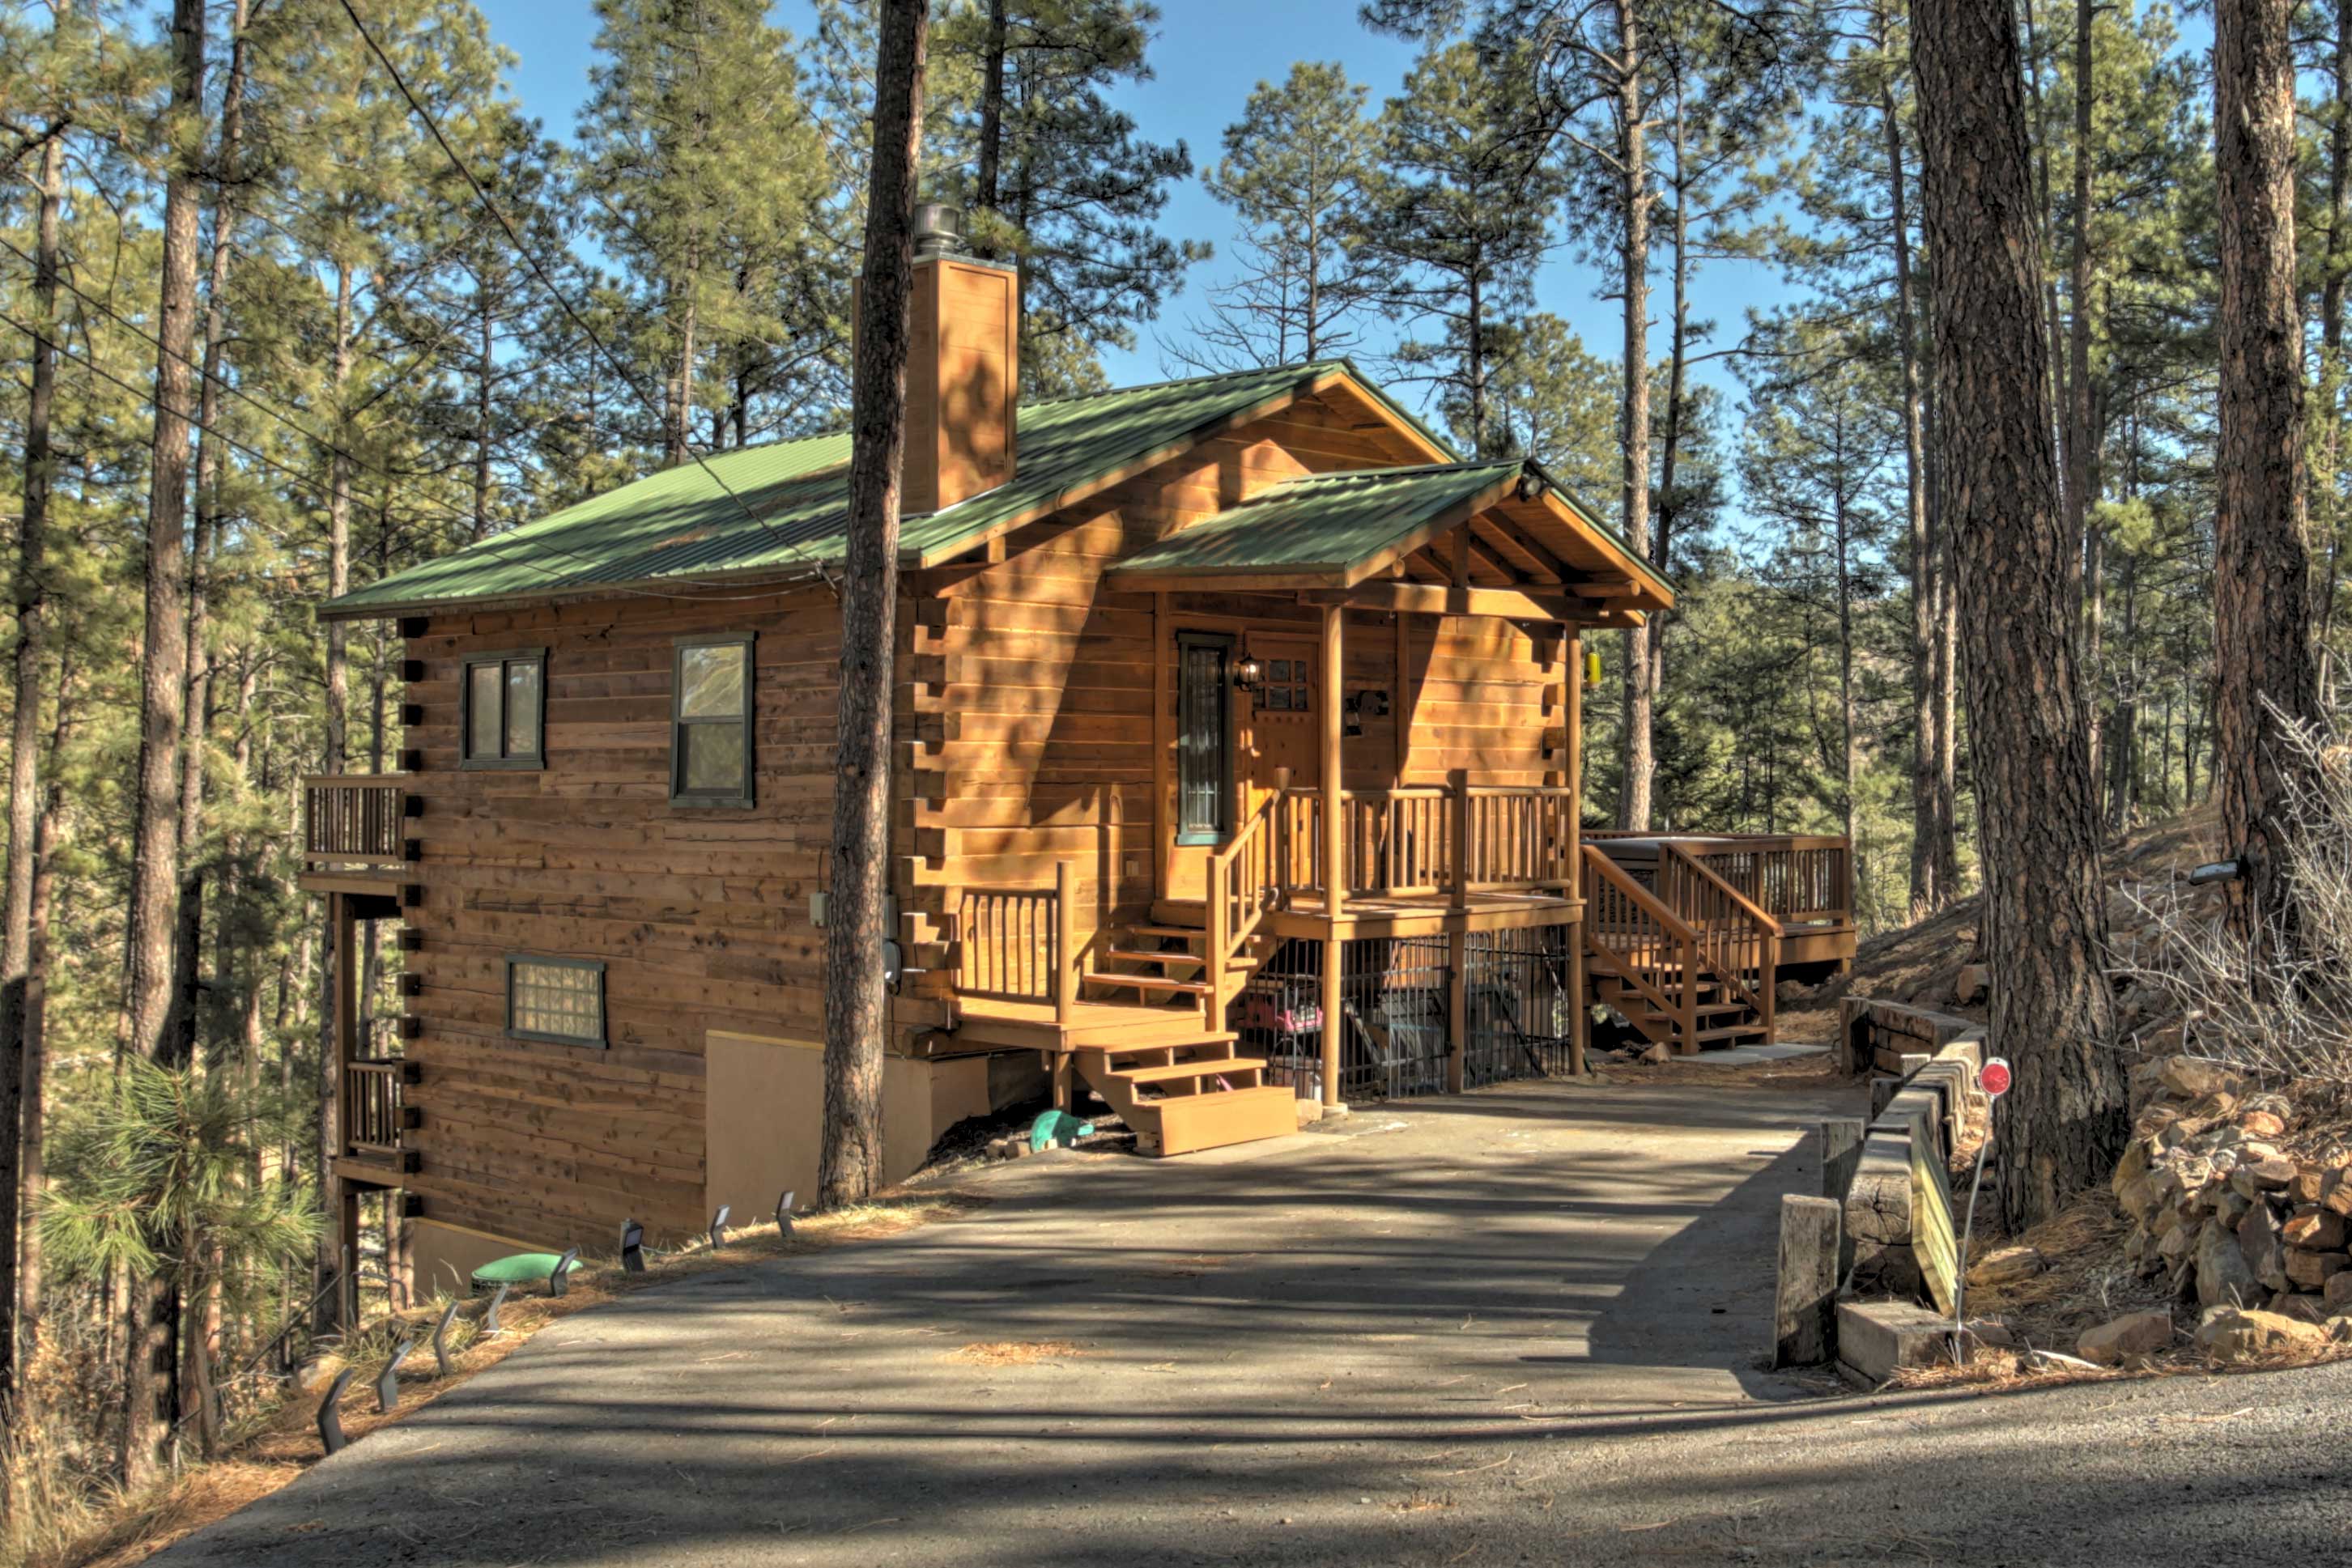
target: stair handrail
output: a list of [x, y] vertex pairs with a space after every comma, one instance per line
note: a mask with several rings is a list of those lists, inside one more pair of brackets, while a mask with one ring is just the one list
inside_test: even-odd
[[1659, 1011], [1676, 1019], [1681, 1039], [1696, 1045], [1696, 975], [1699, 942], [1696, 932], [1598, 847], [1589, 844], [1580, 847], [1587, 872], [1597, 873], [1678, 945], [1685, 980], [1679, 1003], [1668, 998], [1635, 966], [1627, 963], [1592, 934], [1592, 913], [1597, 902], [1586, 894], [1585, 945], [1588, 951], [1607, 960], [1612, 968], [1655, 1004]]
[[1785, 931], [1780, 922], [1681, 845], [1666, 840], [1660, 845], [1664, 855], [1673, 858], [1745, 915], [1757, 933], [1759, 958], [1757, 983], [1751, 987], [1735, 969], [1709, 957], [1709, 966], [1727, 984], [1744, 994], [1764, 1025], [1766, 1043], [1774, 1040], [1774, 996], [1778, 962], [1778, 946]]
[[1276, 821], [1288, 789], [1289, 769], [1277, 768], [1275, 787], [1226, 841], [1211, 853], [1204, 887], [1206, 901], [1205, 978], [1209, 988], [1204, 999], [1204, 1022], [1214, 1026], [1229, 996], [1228, 968], [1259, 927], [1280, 883], [1275, 868]]

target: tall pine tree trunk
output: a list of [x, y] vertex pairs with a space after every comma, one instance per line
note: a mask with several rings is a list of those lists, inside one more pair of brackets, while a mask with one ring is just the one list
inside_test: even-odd
[[[1909, 873], [1910, 914], [1915, 921], [1938, 908], [1948, 894], [1937, 880], [1935, 826], [1940, 807], [1936, 775], [1938, 717], [1934, 683], [1936, 621], [1935, 564], [1927, 498], [1925, 413], [1909, 244], [1907, 174], [1900, 112], [1891, 75], [1881, 83], [1879, 112], [1887, 172], [1895, 308], [1905, 443], [1906, 512], [1912, 612], [1910, 664], [1914, 738], [1911, 775], [1913, 830]], [[1876, 44], [1885, 48], [1890, 29], [1884, 11], [1874, 18]]]
[[32, 316], [43, 334], [33, 339], [30, 393], [26, 414], [23, 484], [14, 584], [16, 637], [13, 658], [13, 721], [8, 796], [9, 845], [5, 899], [5, 927], [0, 927], [0, 1401], [14, 1394], [20, 1318], [33, 1315], [37, 1303], [20, 1304], [19, 1234], [25, 1228], [18, 1175], [24, 1144], [32, 1139], [25, 1097], [32, 990], [37, 983], [33, 959], [34, 889], [41, 847], [37, 834], [42, 669], [47, 629], [46, 561], [48, 500], [52, 481], [51, 425], [54, 413], [57, 348], [47, 334], [56, 329], [63, 158], [62, 142], [54, 134], [42, 150], [37, 199]]
[[2255, 985], [2263, 985], [2262, 957], [2299, 955], [2304, 921], [2285, 876], [2284, 798], [2296, 758], [2273, 709], [2291, 723], [2311, 716], [2316, 703], [2316, 669], [2309, 639], [2311, 554], [2304, 528], [2302, 338], [2295, 288], [2294, 194], [2296, 144], [2294, 57], [2287, 0], [2217, 0], [2215, 10], [2216, 162], [2221, 267], [2219, 450], [2216, 456], [2215, 634], [2220, 676], [2216, 715], [2222, 831], [2249, 861], [2248, 875], [2234, 888], [2231, 922], [2257, 948]]
[[881, 1097], [887, 1003], [880, 963], [887, 874], [891, 694], [912, 272], [911, 235], [921, 133], [928, 23], [927, 0], [883, 0], [879, 12], [875, 137], [855, 351], [848, 539], [841, 594], [843, 645], [826, 934], [824, 1100], [819, 1186], [827, 1207], [862, 1201], [883, 1183]]
[[[1623, 531], [1633, 549], [1646, 556], [1651, 552], [1649, 449], [1650, 396], [1646, 357], [1650, 199], [1641, 77], [1643, 44], [1633, 0], [1615, 0], [1615, 20], [1621, 56], [1612, 65], [1622, 141], [1619, 150], [1622, 235], [1623, 345], [1622, 409]], [[1653, 727], [1657, 624], [1654, 620], [1627, 632], [1623, 751], [1618, 825], [1637, 831], [1650, 826], [1654, 768]]]
[[[136, 840], [127, 911], [126, 1046], [142, 1056], [168, 1061], [180, 849], [178, 800], [186, 662], [185, 529], [190, 471], [200, 204], [195, 130], [204, 112], [205, 0], [175, 0], [171, 26], [173, 72], [171, 110], [181, 141], [166, 181], [157, 319], [157, 360], [145, 569], [140, 743], [135, 808]], [[166, 1412], [158, 1406], [159, 1375], [168, 1388], [173, 1355], [173, 1280], [168, 1269], [151, 1281], [134, 1281], [126, 1293], [124, 1415], [121, 1466], [125, 1482], [135, 1487], [154, 1474], [166, 1428]]]
[[1995, 980], [1990, 1001], [1991, 1048], [2013, 1061], [2016, 1082], [1998, 1129], [2000, 1189], [2009, 1218], [2021, 1227], [2053, 1215], [2075, 1192], [2105, 1179], [2127, 1134], [2126, 1091], [2113, 1048], [2097, 786], [2088, 768], [2071, 567], [2076, 543], [2064, 517], [2050, 441], [2049, 345], [2039, 294], [2042, 252], [2036, 229], [2015, 16], [2007, 0], [1916, 0], [1913, 37], [1922, 133], [1924, 217], [1934, 263], [1939, 510], [1953, 543], [1984, 865], [1982, 940]]
[[[51, 918], [56, 900], [56, 854], [65, 837], [67, 792], [57, 764], [71, 739], [74, 723], [73, 668], [69, 652], [60, 651], [55, 715], [48, 750], [52, 764], [32, 842], [37, 872], [33, 883], [19, 1070], [21, 1085], [20, 1139], [16, 1166], [19, 1219], [35, 1213], [45, 1190], [46, 993]], [[38, 1226], [22, 1224], [17, 1254], [17, 1343], [20, 1354], [29, 1358], [37, 1345], [41, 1315], [42, 1253]]]
[[173, 1015], [168, 1027], [175, 1060], [194, 1061], [196, 1054], [205, 870], [194, 852], [202, 831], [210, 706], [211, 673], [207, 645], [210, 557], [216, 538], [224, 444], [211, 433], [219, 421], [221, 372], [227, 331], [226, 295], [238, 225], [239, 165], [247, 47], [245, 34], [250, 0], [236, 0], [232, 24], [232, 48], [223, 99], [212, 247], [206, 280], [206, 306], [198, 408], [194, 503], [194, 530], [189, 562], [184, 710], [187, 727], [181, 758], [179, 819], [183, 862], [175, 925]]

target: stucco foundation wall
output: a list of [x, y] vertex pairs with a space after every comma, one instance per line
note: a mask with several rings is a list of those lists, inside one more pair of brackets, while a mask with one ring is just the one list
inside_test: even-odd
[[[803, 1208], [815, 1201], [824, 1092], [822, 1039], [712, 1031], [707, 1038], [706, 1211], [729, 1204], [738, 1224], [768, 1218], [783, 1191], [795, 1191]], [[985, 1114], [1007, 1100], [992, 1096], [991, 1058], [976, 1057], [936, 1062], [891, 1056], [885, 1062], [883, 1091], [884, 1180], [899, 1181], [919, 1168], [938, 1137], [960, 1120]]]
[[444, 1290], [460, 1295], [467, 1293], [472, 1271], [487, 1263], [519, 1252], [562, 1250], [551, 1245], [419, 1218], [407, 1223], [406, 1240], [413, 1270], [414, 1289], [420, 1299]]

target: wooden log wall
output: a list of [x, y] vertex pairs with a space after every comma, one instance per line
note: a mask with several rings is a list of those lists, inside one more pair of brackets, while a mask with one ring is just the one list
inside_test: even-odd
[[[830, 595], [820, 588], [710, 606], [641, 597], [430, 618], [406, 651], [423, 667], [407, 697], [422, 713], [406, 743], [420, 753], [423, 904], [407, 914], [423, 944], [407, 960], [422, 985], [407, 1004], [423, 1027], [406, 1049], [425, 1068], [410, 1096], [424, 1116], [409, 1137], [423, 1157], [411, 1184], [435, 1219], [540, 1241], [603, 1244], [632, 1215], [658, 1233], [698, 1228], [704, 1212], [703, 1040], [713, 1027], [766, 1034], [821, 1030], [823, 933], [808, 921], [829, 832], [839, 623]], [[756, 804], [749, 810], [677, 807], [668, 800], [674, 638], [708, 630], [753, 632]], [[471, 771], [458, 768], [459, 671], [467, 653], [545, 646], [545, 768]], [[505, 957], [513, 952], [593, 958], [604, 962], [608, 1049], [514, 1040], [505, 1034]]]

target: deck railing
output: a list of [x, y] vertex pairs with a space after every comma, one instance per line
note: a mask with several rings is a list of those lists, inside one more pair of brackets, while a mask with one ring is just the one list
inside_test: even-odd
[[346, 1153], [362, 1157], [392, 1158], [400, 1155], [405, 1119], [404, 1084], [413, 1081], [415, 1065], [398, 1059], [359, 1059], [344, 1062], [341, 1124]]
[[308, 862], [398, 864], [407, 858], [403, 823], [414, 811], [405, 775], [343, 775], [310, 777], [304, 779], [304, 850]]
[[1076, 994], [1072, 930], [1073, 912], [1071, 862], [1056, 862], [1055, 884], [1049, 888], [964, 889], [958, 903], [958, 989], [966, 996], [1054, 1005], [1064, 1017]]
[[1672, 841], [1706, 864], [1744, 897], [1784, 925], [1822, 922], [1852, 923], [1853, 912], [1852, 861], [1849, 841], [1835, 835], [1744, 833], [1684, 833], [1586, 829], [1583, 836], [1588, 842], [1642, 838]]
[[1685, 984], [1670, 995], [1654, 979], [1661, 973], [1696, 974], [1699, 959], [1699, 939], [1696, 932], [1645, 886], [1598, 848], [1587, 846], [1582, 849], [1581, 882], [1585, 941], [1595, 960], [1641, 993], [1656, 1012], [1675, 1019], [1679, 1038], [1695, 1040], [1697, 1031], [1697, 987]]
[[[1458, 891], [1562, 890], [1574, 886], [1576, 873], [1570, 859], [1575, 793], [1566, 788], [1536, 786], [1474, 786], [1458, 779], [1447, 785], [1343, 790], [1340, 797], [1348, 897], [1434, 894]], [[1282, 846], [1282, 889], [1287, 894], [1323, 892], [1325, 883], [1322, 791], [1312, 786], [1284, 790], [1277, 835]]]

